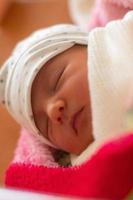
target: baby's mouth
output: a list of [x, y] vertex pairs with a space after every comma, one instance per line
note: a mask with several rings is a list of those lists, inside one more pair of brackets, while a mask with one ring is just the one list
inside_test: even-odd
[[80, 116], [84, 108], [83, 106], [81, 109], [74, 113], [74, 114], [71, 121], [71, 125], [74, 130], [77, 136], [78, 134], [78, 126], [80, 118]]

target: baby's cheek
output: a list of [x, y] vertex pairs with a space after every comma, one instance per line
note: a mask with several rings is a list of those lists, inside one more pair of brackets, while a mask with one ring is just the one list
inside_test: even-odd
[[53, 130], [49, 136], [50, 141], [54, 144], [60, 149], [67, 151], [71, 151], [70, 150], [74, 144], [73, 141], [74, 141], [74, 137], [73, 137], [74, 135], [69, 124], [65, 124], [61, 126], [62, 125], [57, 125], [53, 124], [52, 129]]

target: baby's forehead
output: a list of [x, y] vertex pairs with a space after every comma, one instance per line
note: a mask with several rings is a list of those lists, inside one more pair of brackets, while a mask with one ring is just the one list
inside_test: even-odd
[[[87, 47], [85, 45], [81, 45], [75, 44], [74, 46], [57, 55], [52, 58], [45, 63], [42, 67], [39, 72], [48, 72], [46, 73], [51, 73], [58, 68], [62, 67], [66, 65], [70, 62], [72, 61], [70, 60], [75, 60], [78, 58], [76, 57], [78, 53], [79, 55], [81, 51], [82, 53], [82, 49]], [[43, 73], [42, 74], [43, 77]], [[44, 74], [45, 77], [45, 73]]]
[[[86, 50], [87, 46], [85, 45], [81, 45], [75, 44], [75, 45], [59, 54], [55, 56], [45, 63], [41, 68], [36, 76], [34, 80], [34, 82], [37, 81], [39, 82], [39, 79], [43, 80], [46, 84], [53, 81], [48, 79], [52, 79], [54, 80], [55, 78], [59, 73], [61, 69], [69, 65], [70, 66], [72, 66], [72, 63], [80, 62], [80, 59], [84, 58], [82, 56]], [[85, 60], [84, 62], [86, 62]]]
[[82, 48], [86, 48], [88, 46], [86, 45], [75, 44], [75, 45], [66, 50], [55, 56], [46, 62], [44, 66], [50, 66], [54, 64], [60, 64], [68, 60], [72, 57], [74, 59], [76, 59], [76, 57], [73, 57], [73, 53], [75, 56], [78, 52], [79, 54], [79, 51], [82, 51]]

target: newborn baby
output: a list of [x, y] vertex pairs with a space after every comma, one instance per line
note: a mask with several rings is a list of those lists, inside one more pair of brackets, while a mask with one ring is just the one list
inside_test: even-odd
[[119, 136], [122, 132], [126, 130], [125, 117], [126, 110], [125, 103], [130, 83], [133, 77], [132, 72], [132, 65], [133, 59], [132, 55], [133, 49], [133, 12], [130, 12], [124, 19], [108, 24], [106, 28], [102, 28], [96, 29], [88, 34], [82, 31], [77, 27], [73, 25], [58, 25], [38, 31], [23, 41], [19, 43], [11, 56], [2, 68], [0, 75], [0, 100], [19, 123], [26, 129], [28, 133], [35, 136], [38, 140], [54, 149], [59, 149], [74, 155], [71, 158], [71, 164], [78, 164], [89, 158], [96, 151], [100, 144], [113, 137]]
[[[1, 89], [0, 98], [2, 103], [5, 104], [9, 111], [22, 126], [23, 127], [44, 143], [48, 145], [64, 151], [75, 154], [80, 154], [93, 140], [91, 129], [91, 125], [90, 104], [87, 79], [87, 50], [88, 34], [81, 31], [78, 27], [71, 25], [57, 25], [37, 32], [35, 33], [27, 39], [18, 44], [12, 55], [1, 70]], [[6, 90], [8, 94], [6, 98]]]
[[65, 51], [57, 56], [49, 60], [39, 72], [36, 77], [33, 83], [32, 88], [31, 97], [33, 113], [36, 124], [40, 132], [46, 138], [59, 149], [76, 154], [80, 154], [93, 140], [91, 128], [90, 104], [87, 80], [87, 47], [84, 45], [74, 45], [74, 46]]

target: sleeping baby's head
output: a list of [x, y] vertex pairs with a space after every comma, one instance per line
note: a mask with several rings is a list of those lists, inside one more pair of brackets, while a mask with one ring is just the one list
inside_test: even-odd
[[42, 135], [59, 148], [68, 152], [79, 154], [92, 142], [91, 123], [90, 106], [88, 85], [87, 78], [87, 46], [75, 45], [62, 53], [49, 60], [41, 69], [37, 75], [33, 83], [32, 87], [31, 98], [33, 114], [36, 125]]
[[59, 25], [38, 31], [25, 40], [19, 43], [11, 56], [2, 68], [0, 78], [1, 86], [0, 84], [1, 95], [0, 99], [3, 104], [5, 104], [9, 111], [21, 125], [35, 135], [40, 137], [43, 142], [58, 149], [64, 150], [64, 151], [76, 154], [80, 154], [93, 140], [91, 122], [91, 115], [89, 91], [87, 76], [88, 71], [87, 66], [87, 44], [88, 40], [87, 33], [83, 32], [73, 25]]

